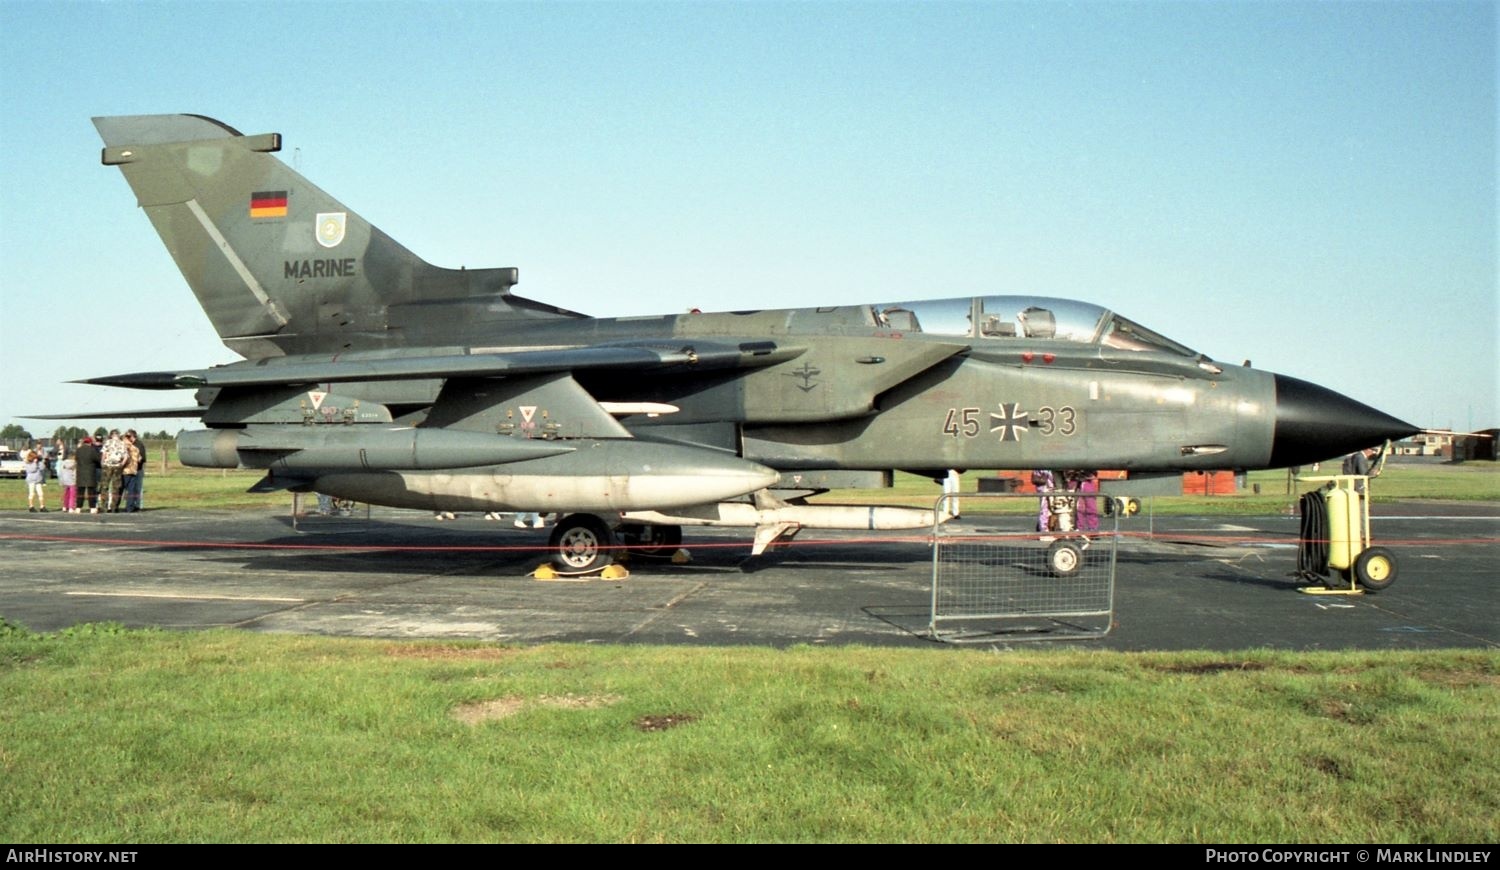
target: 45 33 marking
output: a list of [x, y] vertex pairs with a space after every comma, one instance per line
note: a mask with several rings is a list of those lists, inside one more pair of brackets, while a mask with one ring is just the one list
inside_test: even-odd
[[[991, 413], [992, 422], [1000, 421], [989, 428], [991, 432], [1003, 429], [1010, 430], [1002, 435], [1002, 440], [1017, 440], [1021, 432], [1033, 431], [1042, 436], [1058, 435], [1066, 437], [1076, 434], [1079, 429], [1076, 410], [1073, 406], [1042, 406], [1033, 413], [1015, 410], [1015, 406], [1002, 404], [1000, 414]], [[942, 428], [943, 433], [956, 438], [976, 438], [983, 432], [982, 420], [985, 413], [977, 407], [948, 408]]]

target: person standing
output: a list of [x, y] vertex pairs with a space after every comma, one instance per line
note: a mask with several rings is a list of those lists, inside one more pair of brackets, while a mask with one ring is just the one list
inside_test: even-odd
[[91, 436], [84, 436], [75, 456], [79, 497], [78, 507], [81, 511], [86, 501], [91, 513], [98, 513], [98, 490], [101, 462], [99, 450]]
[[59, 459], [57, 465], [58, 481], [63, 491], [62, 495], [63, 509], [64, 513], [78, 513], [77, 492], [77, 462], [75, 454], [69, 452], [64, 444], [58, 448]]
[[1031, 481], [1034, 488], [1039, 497], [1039, 508], [1037, 524], [1037, 531], [1045, 533], [1051, 529], [1052, 521], [1049, 502], [1049, 495], [1056, 487], [1056, 482], [1053, 472], [1047, 469], [1037, 469], [1032, 471]]
[[117, 430], [112, 430], [101, 450], [101, 465], [102, 469], [101, 494], [105, 511], [112, 513], [119, 510], [124, 468], [129, 458], [129, 452], [124, 441]]
[[1098, 531], [1099, 525], [1097, 495], [1099, 488], [1097, 472], [1090, 470], [1080, 470], [1069, 473], [1076, 481], [1076, 489], [1078, 493], [1077, 529], [1085, 532]]
[[[1354, 452], [1346, 456], [1342, 462], [1341, 473], [1371, 479], [1379, 475], [1381, 469], [1372, 467], [1372, 459], [1377, 452], [1375, 448], [1369, 447]], [[1363, 495], [1365, 491], [1365, 480], [1355, 480], [1354, 487], [1355, 491]]]
[[135, 430], [131, 429], [126, 432], [124, 439], [129, 454], [123, 470], [123, 499], [126, 512], [135, 512], [140, 509], [143, 479], [146, 463], [146, 451]]
[[28, 499], [28, 511], [33, 512], [47, 512], [45, 505], [44, 486], [48, 471], [45, 454], [33, 449], [25, 453], [24, 468]]

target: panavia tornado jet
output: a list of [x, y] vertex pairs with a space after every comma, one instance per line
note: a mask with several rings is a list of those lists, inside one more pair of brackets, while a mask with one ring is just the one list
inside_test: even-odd
[[280, 134], [244, 135], [219, 121], [189, 114], [96, 118], [106, 165], [119, 167], [224, 343], [246, 360], [217, 367], [115, 375], [85, 382], [116, 387], [196, 390], [194, 409], [207, 428], [179, 436], [179, 458], [191, 466], [266, 470], [255, 490], [313, 491], [375, 504], [440, 511], [557, 512], [565, 517], [553, 532], [554, 560], [574, 572], [599, 567], [617, 541], [640, 547], [676, 547], [684, 524], [754, 526], [758, 546], [802, 528], [913, 528], [943, 520], [932, 511], [806, 504], [805, 497], [835, 487], [888, 485], [894, 469], [944, 478], [950, 469], [1125, 469], [1137, 473], [1304, 465], [1419, 431], [1415, 427], [1315, 384], [1243, 366], [1226, 366], [1100, 306], [1062, 299], [1003, 296], [600, 319], [515, 295], [516, 268], [457, 270], [431, 266], [276, 158]]

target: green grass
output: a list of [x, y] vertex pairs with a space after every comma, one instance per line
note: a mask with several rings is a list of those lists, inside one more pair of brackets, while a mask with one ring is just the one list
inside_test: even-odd
[[1500, 656], [1494, 652], [1150, 654], [810, 648], [506, 647], [273, 636], [224, 631], [184, 634], [85, 626], [47, 637], [9, 628], [0, 639], [0, 838], [15, 842], [312, 841], [870, 841], [1493, 842], [1500, 818]]

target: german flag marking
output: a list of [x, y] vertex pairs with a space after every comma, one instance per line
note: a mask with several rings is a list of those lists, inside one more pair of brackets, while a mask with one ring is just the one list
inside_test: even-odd
[[279, 191], [265, 191], [252, 193], [250, 201], [249, 214], [251, 218], [262, 218], [283, 217], [287, 216], [287, 190]]

